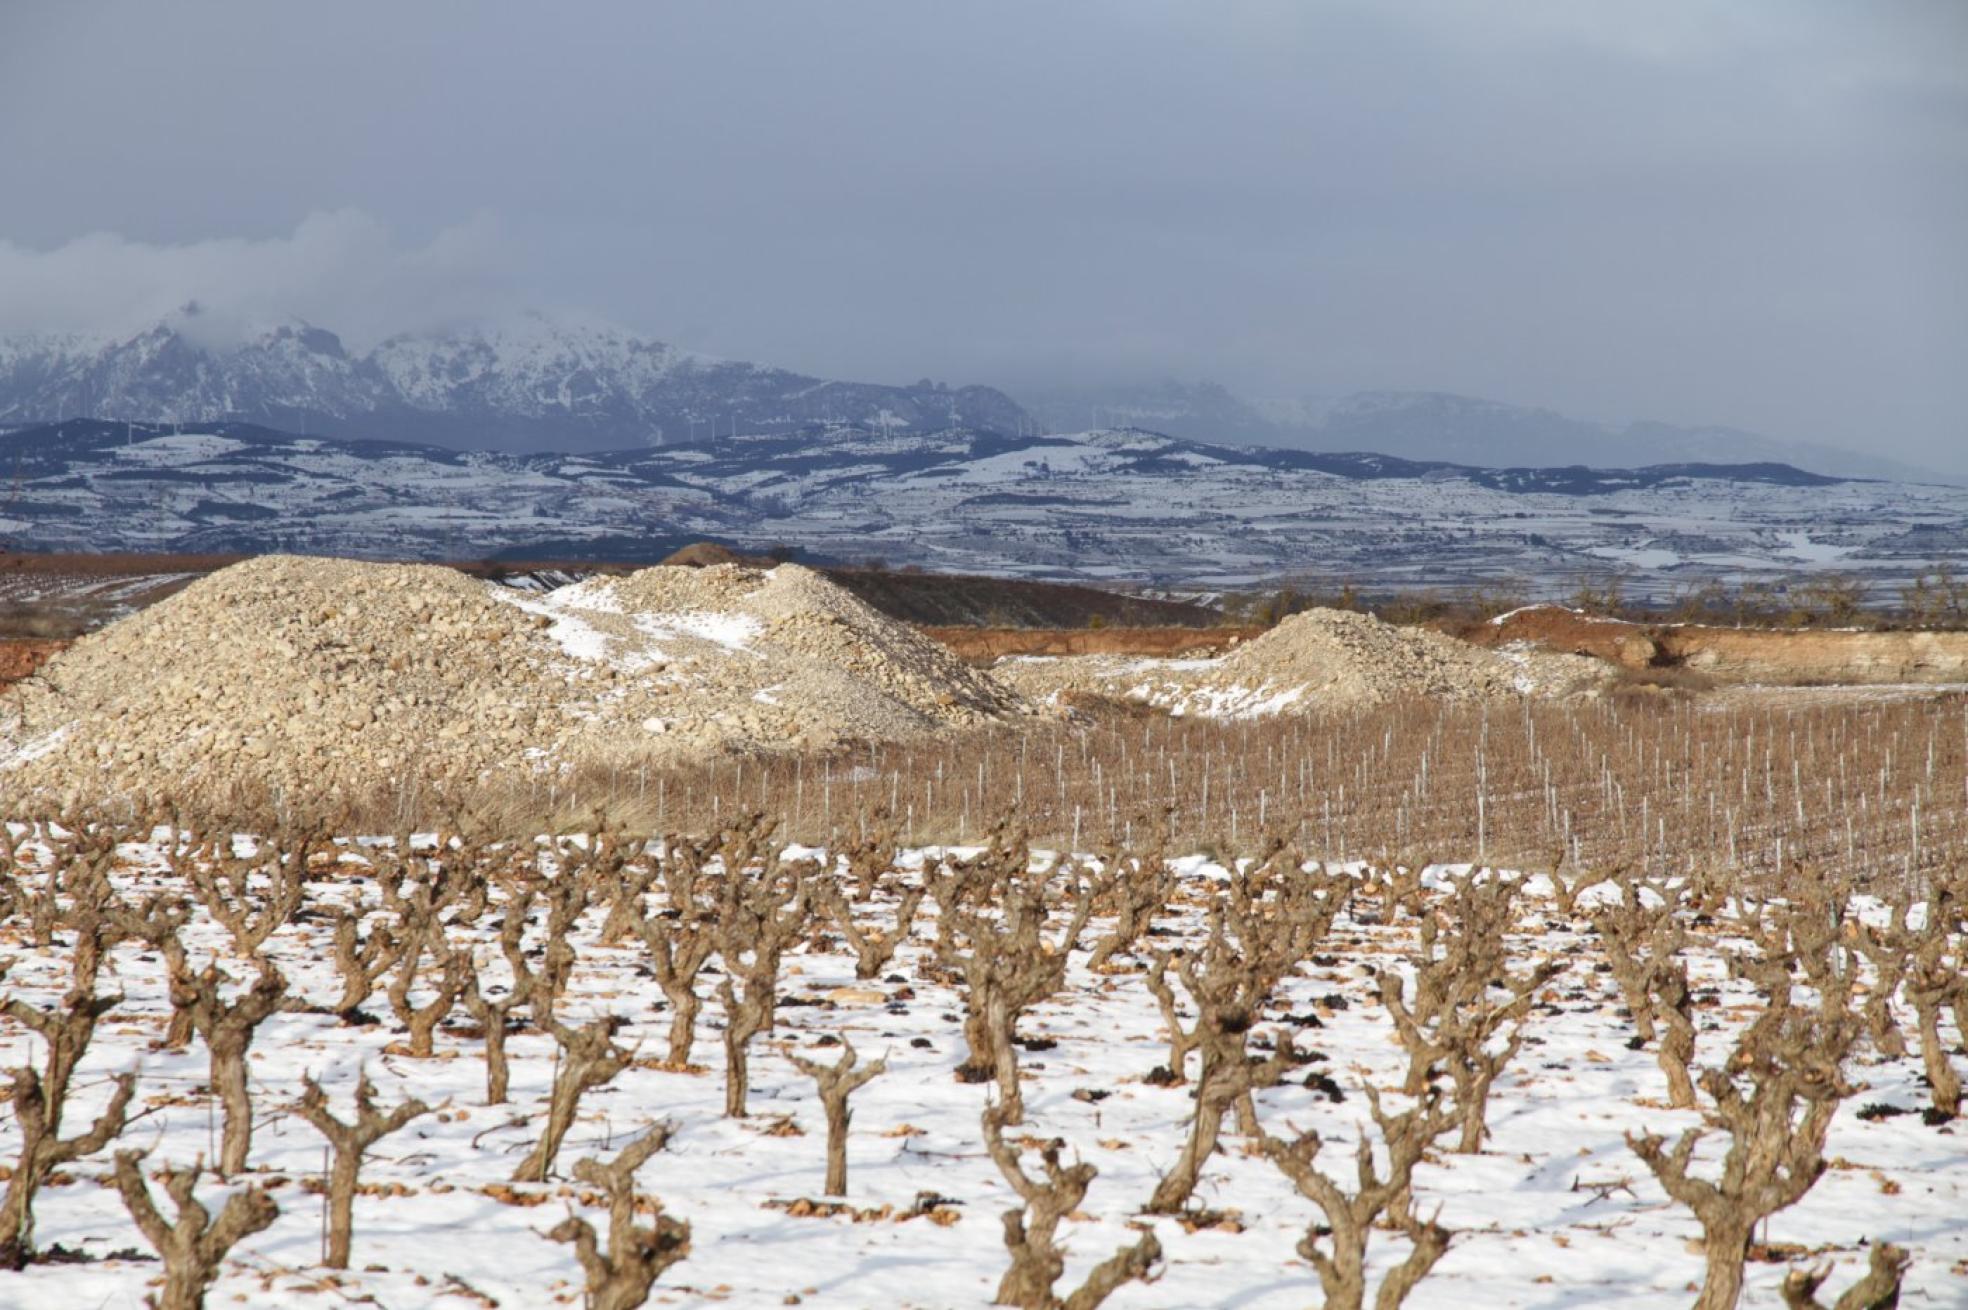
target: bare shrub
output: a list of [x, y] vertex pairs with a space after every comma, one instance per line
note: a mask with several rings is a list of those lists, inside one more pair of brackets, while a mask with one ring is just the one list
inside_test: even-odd
[[1156, 1000], [1161, 1012], [1169, 1047], [1167, 1068], [1169, 1085], [1184, 1085], [1188, 1080], [1188, 1058], [1201, 1042], [1201, 1019], [1186, 1028], [1182, 1021], [1182, 1011], [1168, 976], [1170, 968], [1178, 963], [1179, 956], [1174, 952], [1156, 951], [1145, 975], [1146, 986]]
[[1036, 1310], [1093, 1310], [1125, 1283], [1147, 1278], [1162, 1255], [1159, 1241], [1151, 1231], [1099, 1264], [1080, 1286], [1062, 1298], [1053, 1288], [1064, 1272], [1065, 1256], [1056, 1236], [1060, 1222], [1078, 1209], [1098, 1171], [1090, 1163], [1061, 1164], [1064, 1144], [1056, 1138], [1040, 1147], [1042, 1177], [1034, 1178], [1020, 1164], [1018, 1150], [1004, 1140], [1002, 1107], [992, 1104], [982, 1114], [985, 1145], [995, 1164], [1024, 1204], [1003, 1213], [1004, 1240], [1013, 1262], [999, 1283], [993, 1304]]
[[[834, 926], [838, 928], [856, 957], [855, 976], [863, 980], [875, 979], [889, 965], [899, 947], [908, 937], [926, 890], [919, 886], [906, 887], [900, 892], [892, 927], [865, 925], [856, 920], [852, 908], [838, 887], [830, 883], [821, 883], [815, 894], [816, 902]], [[862, 899], [872, 899], [873, 888]]]
[[[1785, 998], [1774, 1000], [1743, 1032], [1725, 1069], [1706, 1069], [1697, 1081], [1711, 1103], [1704, 1116], [1707, 1126], [1685, 1131], [1671, 1148], [1657, 1134], [1628, 1135], [1627, 1141], [1672, 1198], [1691, 1209], [1703, 1228], [1707, 1270], [1694, 1310], [1731, 1310], [1740, 1296], [1745, 1261], [1756, 1224], [1802, 1198], [1826, 1168], [1822, 1150], [1836, 1109], [1854, 1091], [1841, 1070], [1860, 1027], [1843, 1009], [1806, 1010]], [[1719, 1176], [1711, 1180], [1694, 1173], [1694, 1152], [1711, 1128], [1727, 1133], [1730, 1140]]]
[[1155, 918], [1164, 912], [1176, 888], [1175, 875], [1168, 862], [1166, 848], [1158, 844], [1138, 855], [1124, 854], [1115, 849], [1102, 859], [1102, 871], [1094, 886], [1094, 911], [1111, 913], [1114, 925], [1096, 941], [1086, 963], [1089, 969], [1098, 972], [1108, 968], [1116, 955], [1133, 949], [1152, 926]]
[[1668, 1083], [1670, 1104], [1676, 1108], [1693, 1108], [1696, 1103], [1692, 1067], [1695, 1051], [1692, 994], [1685, 961], [1679, 955], [1687, 946], [1687, 934], [1677, 918], [1678, 897], [1672, 888], [1631, 879], [1615, 879], [1623, 897], [1616, 905], [1596, 911], [1591, 920], [1642, 1041], [1657, 1045], [1656, 1059]]
[[96, 996], [91, 989], [71, 989], [58, 1010], [45, 1013], [11, 996], [0, 1009], [41, 1037], [48, 1050], [42, 1071], [29, 1066], [12, 1069], [8, 1098], [22, 1143], [0, 1204], [0, 1267], [20, 1268], [33, 1253], [33, 1199], [55, 1168], [104, 1149], [123, 1129], [135, 1082], [129, 1074], [118, 1076], [109, 1105], [87, 1131], [65, 1139], [60, 1134], [75, 1070], [87, 1050], [100, 1017], [123, 1001], [122, 995]]
[[723, 876], [717, 903], [716, 928], [718, 951], [726, 971], [717, 991], [727, 1019], [723, 1039], [726, 1058], [725, 1115], [744, 1118], [749, 1085], [748, 1046], [757, 1033], [770, 1028], [775, 1020], [779, 971], [784, 951], [803, 935], [810, 918], [809, 864], [785, 862], [768, 849], [771, 827], [755, 821], [742, 829], [728, 830], [722, 852]]
[[[512, 1011], [529, 1004], [533, 980], [531, 975], [516, 975], [512, 986], [504, 989], [505, 995], [494, 1000], [484, 982], [482, 965], [475, 959], [466, 973], [461, 1002], [482, 1028], [483, 1053], [487, 1076], [486, 1104], [506, 1103], [509, 1086], [509, 1065], [506, 1052], [506, 1042], [512, 1022]], [[516, 935], [524, 921], [509, 917], [506, 928]]]
[[[442, 928], [429, 921], [408, 927], [409, 940], [399, 957], [397, 971], [387, 994], [392, 1011], [408, 1033], [407, 1054], [413, 1058], [428, 1058], [433, 1054], [434, 1032], [450, 1015], [471, 984], [474, 971], [468, 953], [448, 947]], [[429, 999], [418, 1005], [411, 996], [422, 972], [422, 960], [428, 952], [439, 967], [435, 980], [431, 983]]]
[[352, 1211], [363, 1155], [374, 1143], [431, 1110], [422, 1100], [411, 1098], [385, 1114], [374, 1103], [375, 1089], [365, 1072], [360, 1075], [355, 1092], [356, 1117], [351, 1123], [338, 1120], [328, 1110], [326, 1093], [311, 1076], [303, 1076], [304, 1093], [293, 1109], [328, 1140], [331, 1148], [331, 1168], [326, 1183], [329, 1216], [327, 1266], [340, 1270], [348, 1268], [352, 1236]]
[[1873, 975], [1862, 1012], [1873, 1047], [1881, 1054], [1895, 1060], [1906, 1053], [1907, 1043], [1894, 1012], [1893, 1002], [1906, 978], [1917, 949], [1918, 937], [1908, 926], [1912, 900], [1909, 889], [1903, 889], [1894, 906], [1890, 923], [1876, 927], [1861, 921], [1854, 925], [1855, 945], [1872, 967]]
[[1561, 961], [1537, 961], [1528, 970], [1513, 973], [1506, 965], [1506, 933], [1514, 924], [1515, 884], [1497, 877], [1481, 878], [1474, 874], [1458, 882], [1451, 900], [1453, 928], [1445, 938], [1435, 929], [1433, 916], [1423, 916], [1420, 950], [1409, 958], [1415, 974], [1411, 1000], [1401, 980], [1390, 972], [1380, 976], [1380, 996], [1395, 1024], [1396, 1036], [1411, 1057], [1405, 1092], [1417, 1096], [1438, 1067], [1452, 1078], [1461, 1132], [1456, 1149], [1466, 1155], [1480, 1151], [1487, 1132], [1487, 1106], [1493, 1082], [1521, 1048], [1524, 1024], [1538, 989], [1564, 970]]
[[639, 1198], [634, 1189], [634, 1174], [645, 1161], [666, 1145], [673, 1129], [658, 1123], [628, 1145], [607, 1166], [585, 1157], [573, 1166], [576, 1179], [606, 1192], [610, 1217], [607, 1247], [604, 1253], [591, 1225], [573, 1214], [546, 1234], [552, 1241], [573, 1243], [586, 1280], [587, 1303], [591, 1310], [633, 1310], [645, 1303], [655, 1282], [666, 1269], [688, 1257], [690, 1247], [691, 1225], [655, 1210], [653, 1221], [646, 1225], [635, 1222]]
[[1585, 870], [1574, 872], [1568, 871], [1569, 851], [1562, 845], [1534, 872], [1542, 872], [1551, 884], [1553, 899], [1568, 920], [1577, 916], [1579, 899], [1584, 893], [1608, 881], [1618, 882], [1617, 874]]
[[695, 1039], [696, 1021], [703, 1003], [695, 988], [698, 977], [717, 945], [716, 920], [711, 911], [691, 900], [662, 912], [642, 918], [637, 926], [653, 974], [670, 1007], [671, 1015], [666, 1064], [676, 1070], [688, 1069]]
[[1166, 973], [1171, 957], [1158, 955], [1147, 980], [1170, 1030], [1172, 1081], [1183, 1082], [1188, 1050], [1199, 1050], [1201, 1061], [1190, 1132], [1180, 1155], [1159, 1183], [1146, 1208], [1153, 1213], [1176, 1213], [1187, 1202], [1219, 1140], [1223, 1116], [1234, 1108], [1243, 1134], [1254, 1137], [1260, 1130], [1252, 1093], [1275, 1084], [1300, 1060], [1288, 1032], [1281, 1031], [1273, 1041], [1273, 1056], [1259, 1062], [1247, 1050], [1253, 1025], [1280, 981], [1317, 947], [1353, 891], [1350, 880], [1304, 871], [1304, 857], [1294, 848], [1273, 841], [1262, 859], [1234, 862], [1228, 880], [1207, 910], [1207, 938], [1199, 948], [1172, 956], [1177, 975], [1197, 1016], [1186, 1032]]
[[514, 1182], [543, 1182], [548, 1177], [563, 1139], [573, 1123], [582, 1094], [611, 1081], [632, 1062], [632, 1052], [614, 1044], [611, 1037], [615, 1024], [610, 1016], [601, 1016], [578, 1030], [551, 1019], [546, 1026], [560, 1048], [559, 1066], [550, 1094], [548, 1119], [539, 1140], [511, 1177]]
[[1932, 1110], [1937, 1117], [1952, 1119], [1961, 1112], [1962, 1081], [1950, 1058], [1950, 1048], [1940, 1028], [1943, 1006], [1955, 1007], [1958, 1027], [1961, 1008], [1968, 1003], [1968, 951], [1959, 940], [1952, 940], [1930, 906], [1931, 930], [1923, 934], [1906, 969], [1905, 992], [1915, 1011], [1923, 1064], [1929, 1083]]
[[[546, 939], [537, 970], [531, 967], [518, 937], [501, 936], [501, 945], [516, 978], [527, 974], [532, 1017], [544, 1028], [555, 1023], [558, 1004], [570, 981], [577, 956], [569, 938], [574, 927], [589, 905], [589, 887], [576, 876], [565, 874], [547, 883]], [[505, 912], [509, 921], [516, 914], [523, 921], [531, 911], [535, 895], [530, 891], [509, 900]]]
[[196, 974], [174, 960], [169, 986], [172, 1004], [208, 1046], [212, 1087], [223, 1104], [224, 1118], [219, 1174], [225, 1178], [245, 1168], [250, 1154], [252, 1121], [247, 1055], [260, 1024], [281, 1008], [287, 989], [286, 979], [271, 962], [261, 959], [255, 984], [228, 1003], [219, 993], [223, 977], [215, 964]]
[[278, 1216], [279, 1208], [265, 1191], [254, 1185], [229, 1196], [216, 1219], [195, 1196], [195, 1187], [203, 1171], [197, 1164], [188, 1169], [166, 1168], [159, 1177], [178, 1213], [168, 1222], [156, 1205], [139, 1168], [140, 1152], [122, 1151], [116, 1155], [111, 1181], [144, 1237], [159, 1254], [164, 1264], [164, 1286], [153, 1303], [157, 1310], [201, 1310], [207, 1289], [218, 1277], [224, 1256], [242, 1239], [269, 1227]]
[[1217, 1150], [1223, 1118], [1234, 1107], [1248, 1107], [1253, 1090], [1274, 1086], [1300, 1061], [1289, 1031], [1279, 1030], [1271, 1058], [1256, 1062], [1243, 1053], [1247, 1027], [1237, 1028], [1241, 1019], [1206, 1005], [1198, 1022], [1205, 1053], [1202, 1073], [1195, 1094], [1189, 1133], [1174, 1164], [1162, 1177], [1144, 1210], [1154, 1214], [1177, 1214], [1186, 1204], [1198, 1184], [1207, 1161]]
[[[256, 957], [270, 935], [289, 922], [305, 900], [309, 859], [320, 848], [332, 849], [332, 841], [315, 835], [278, 833], [259, 842], [252, 856], [236, 856], [231, 834], [195, 842], [174, 829], [162, 846], [169, 869], [193, 889], [214, 920], [226, 928], [241, 959]], [[256, 872], [267, 881], [264, 893], [252, 887]]]
[[793, 1064], [816, 1082], [827, 1125], [825, 1193], [830, 1196], [845, 1196], [847, 1188], [846, 1141], [852, 1114], [848, 1101], [852, 1093], [887, 1070], [886, 1056], [866, 1065], [857, 1065], [857, 1055], [851, 1043], [844, 1035], [841, 1040], [843, 1051], [841, 1059], [833, 1065], [823, 1065], [794, 1054], [788, 1056]]
[[1386, 1173], [1380, 1173], [1372, 1140], [1363, 1128], [1356, 1152], [1356, 1182], [1350, 1194], [1315, 1164], [1325, 1142], [1316, 1132], [1301, 1132], [1290, 1142], [1265, 1134], [1260, 1141], [1267, 1157], [1324, 1216], [1324, 1225], [1312, 1225], [1296, 1249], [1313, 1266], [1321, 1281], [1326, 1310], [1361, 1310], [1367, 1295], [1366, 1255], [1372, 1230], [1383, 1223], [1406, 1233], [1412, 1245], [1408, 1257], [1384, 1275], [1373, 1301], [1378, 1310], [1395, 1310], [1445, 1252], [1453, 1235], [1434, 1219], [1422, 1220], [1416, 1212], [1412, 1194], [1413, 1173], [1434, 1140], [1457, 1122], [1440, 1110], [1439, 1093], [1429, 1088], [1412, 1108], [1399, 1114], [1388, 1114], [1375, 1087], [1366, 1086], [1372, 1115], [1388, 1157]]
[[384, 974], [394, 967], [399, 957], [411, 944], [407, 937], [392, 930], [391, 925], [378, 922], [363, 935], [361, 914], [344, 908], [336, 913], [333, 935], [334, 962], [342, 983], [342, 991], [331, 1009], [346, 1022], [352, 1022]]
[[[1893, 1310], [1898, 1306], [1902, 1277], [1912, 1258], [1905, 1250], [1891, 1243], [1880, 1242], [1872, 1246], [1867, 1271], [1838, 1298], [1831, 1310]], [[1785, 1277], [1781, 1291], [1786, 1306], [1791, 1310], [1827, 1310], [1815, 1294], [1831, 1274], [1831, 1267], [1828, 1263], [1811, 1270], [1792, 1270]]]
[[1609, 879], [1621, 894], [1615, 905], [1597, 907], [1591, 916], [1593, 927], [1642, 1042], [1655, 1043], [1658, 1035], [1654, 1011], [1655, 973], [1675, 951], [1685, 944], [1685, 935], [1678, 932], [1675, 917], [1680, 901], [1672, 888], [1629, 876]]
[[964, 983], [966, 1056], [956, 1075], [964, 1081], [997, 1080], [1001, 1100], [1000, 1113], [1005, 1124], [1022, 1123], [1023, 1109], [1014, 1048], [1018, 1020], [1029, 1007], [1055, 994], [1065, 982], [1066, 954], [1045, 940], [1041, 930], [1047, 918], [1044, 876], [1021, 875], [1006, 881], [999, 892], [1002, 909], [995, 915], [946, 904], [938, 930], [949, 929], [949, 935], [939, 946], [939, 957], [959, 971]]

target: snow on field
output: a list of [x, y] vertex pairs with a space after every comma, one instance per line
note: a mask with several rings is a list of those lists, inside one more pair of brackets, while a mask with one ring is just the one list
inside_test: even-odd
[[[570, 1249], [542, 1236], [571, 1211], [607, 1228], [590, 1190], [564, 1181], [581, 1156], [607, 1157], [648, 1123], [670, 1121], [675, 1139], [640, 1170], [638, 1185], [692, 1227], [690, 1256], [663, 1277], [650, 1303], [669, 1306], [950, 1307], [988, 1304], [1006, 1261], [999, 1220], [1011, 1194], [980, 1144], [987, 1087], [955, 1082], [962, 999], [930, 970], [931, 904], [893, 965], [872, 983], [855, 980], [852, 955], [803, 943], [786, 956], [777, 1029], [754, 1043], [750, 1118], [722, 1118], [718, 1003], [705, 1005], [691, 1073], [658, 1068], [669, 1019], [637, 943], [599, 944], [600, 908], [581, 920], [567, 1021], [614, 1014], [636, 1065], [585, 1097], [553, 1182], [506, 1181], [540, 1132], [555, 1043], [531, 1028], [513, 1034], [511, 1103], [487, 1106], [480, 1042], [459, 1011], [439, 1034], [434, 1059], [409, 1058], [380, 994], [367, 1005], [383, 1022], [351, 1027], [320, 1013], [279, 1013], [262, 1028], [250, 1059], [256, 1126], [249, 1179], [268, 1188], [283, 1212], [271, 1228], [239, 1245], [210, 1304], [510, 1307], [579, 1303], [580, 1275]], [[1479, 1156], [1433, 1153], [1415, 1176], [1418, 1203], [1456, 1233], [1447, 1255], [1408, 1300], [1415, 1307], [1682, 1307], [1702, 1271], [1694, 1219], [1667, 1199], [1623, 1140], [1627, 1131], [1679, 1132], [1697, 1116], [1668, 1109], [1652, 1051], [1628, 1049], [1631, 1028], [1584, 924], [1528, 892], [1512, 955], [1561, 959], [1568, 969], [1541, 993], [1524, 1048], [1494, 1093], [1491, 1142]], [[1198, 1231], [1139, 1211], [1175, 1155], [1193, 1105], [1187, 1090], [1143, 1081], [1168, 1053], [1138, 952], [1097, 976], [1074, 954], [1064, 994], [1030, 1012], [1021, 1027], [1028, 1137], [1059, 1138], [1100, 1173], [1065, 1229], [1072, 1250], [1063, 1289], [1147, 1225], [1167, 1253], [1159, 1280], [1121, 1287], [1114, 1307], [1304, 1307], [1321, 1299], [1311, 1267], [1293, 1249], [1320, 1213], [1227, 1126], [1196, 1199], [1229, 1219]], [[1968, 1305], [1968, 1159], [1960, 1126], [1926, 1127], [1917, 1113], [1861, 1120], [1861, 1105], [1921, 1106], [1916, 1058], [1885, 1060], [1866, 1050], [1851, 1072], [1869, 1086], [1839, 1111], [1826, 1153], [1833, 1165], [1801, 1203], [1770, 1221], [1762, 1241], [1835, 1260], [1834, 1296], [1863, 1264], [1862, 1242], [1894, 1240], [1915, 1252], [1903, 1304], [1914, 1308]], [[1413, 946], [1413, 922], [1390, 925], [1364, 911], [1342, 915], [1314, 955], [1285, 981], [1259, 1032], [1289, 1027], [1317, 1060], [1257, 1100], [1266, 1129], [1315, 1128], [1330, 1142], [1319, 1163], [1350, 1185], [1353, 1147], [1368, 1117], [1362, 1085], [1395, 1088], [1405, 1061], [1369, 974]], [[158, 1050], [169, 1006], [156, 953], [125, 945], [104, 970], [126, 997], [105, 1019], [82, 1067], [68, 1132], [101, 1108], [111, 1073], [135, 1071], [142, 1111], [117, 1145], [148, 1150], [150, 1167], [216, 1154], [205, 1050]], [[37, 1200], [35, 1241], [96, 1258], [0, 1274], [0, 1304], [30, 1310], [136, 1306], [158, 1266], [124, 1254], [146, 1249], [113, 1193], [98, 1186], [107, 1151], [65, 1169]], [[353, 1268], [330, 1276], [318, 1266], [323, 1139], [287, 1109], [311, 1072], [346, 1118], [356, 1075], [366, 1068], [385, 1107], [415, 1095], [438, 1109], [372, 1148], [355, 1214]], [[854, 1095], [847, 1215], [796, 1215], [787, 1206], [822, 1195], [823, 1133], [819, 1101], [788, 1055], [834, 1060], [841, 1036], [889, 1071]], [[1751, 1006], [1721, 962], [1730, 939], [1698, 927], [1696, 984], [1717, 990], [1717, 1004], [1700, 1012], [1700, 1060], [1718, 1062]], [[324, 1005], [339, 992], [324, 915], [282, 927], [266, 948], [301, 996]], [[64, 992], [69, 947], [32, 945], [18, 918], [6, 922], [10, 994], [45, 1008]], [[1199, 857], [1181, 861], [1178, 906], [1147, 944], [1166, 948], [1196, 938], [1200, 893], [1224, 871]], [[310, 905], [374, 906], [378, 887], [350, 855], [310, 888]], [[211, 958], [242, 984], [253, 975], [202, 910], [183, 935], [195, 966]], [[130, 896], [174, 888], [154, 846], [128, 846], [114, 880]], [[494, 912], [451, 938], [479, 944], [487, 987], [504, 980]], [[1785, 1264], [1754, 1264], [1744, 1304], [1774, 1307]], [[39, 1041], [0, 1018], [0, 1064], [40, 1060]], [[1370, 1254], [1376, 1271], [1406, 1255], [1405, 1238], [1376, 1231]], [[0, 1159], [12, 1160], [20, 1139], [11, 1116], [0, 1130]], [[939, 852], [903, 855], [906, 882]], [[904, 1217], [927, 1197], [939, 1218]], [[209, 1179], [200, 1194], [215, 1202], [229, 1187]]]

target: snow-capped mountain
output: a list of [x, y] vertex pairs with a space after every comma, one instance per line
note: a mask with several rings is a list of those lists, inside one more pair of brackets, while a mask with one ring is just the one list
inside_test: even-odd
[[1827, 568], [1892, 586], [1943, 562], [1968, 568], [1968, 488], [1828, 478], [1783, 465], [1495, 469], [1376, 456], [1210, 446], [1132, 429], [1032, 437], [960, 428], [923, 434], [856, 426], [790, 433], [750, 433], [695, 445], [585, 454], [510, 454], [288, 434], [240, 423], [174, 427], [75, 421], [0, 436], [0, 549], [160, 552], [304, 551], [400, 558], [656, 560], [686, 542], [709, 538], [756, 550], [789, 543], [820, 557], [976, 573], [1219, 587], [1290, 578], [1390, 588], [1507, 584], [1549, 594], [1618, 572], [1633, 595], [1662, 594], [1709, 579], [1784, 578]]
[[502, 326], [390, 338], [365, 354], [354, 354], [329, 330], [297, 322], [278, 325], [240, 343], [207, 344], [195, 311], [121, 337], [51, 336], [0, 340], [0, 424], [24, 424], [80, 417], [156, 423], [250, 422], [292, 431], [437, 444], [465, 449], [593, 451], [688, 441], [736, 431], [787, 431], [814, 424], [859, 422], [894, 430], [933, 430], [957, 425], [1014, 431], [1028, 420], [1004, 394], [984, 387], [947, 388], [926, 382], [903, 387], [822, 380], [771, 367], [699, 356], [610, 327], [532, 315]]
[[1441, 392], [1381, 391], [1286, 400], [1248, 400], [1215, 383], [1164, 381], [1147, 385], [1021, 395], [1025, 407], [1049, 429], [1070, 430], [1089, 424], [1134, 425], [1194, 440], [1272, 446], [1315, 451], [1369, 451], [1416, 460], [1446, 461], [1491, 467], [1622, 466], [1681, 462], [1740, 463], [1780, 462], [1838, 477], [1931, 480], [1938, 475], [1885, 457], [1813, 443], [1791, 441], [1725, 427], [1686, 427], [1645, 420], [1622, 425], [1593, 422], [1542, 409]]

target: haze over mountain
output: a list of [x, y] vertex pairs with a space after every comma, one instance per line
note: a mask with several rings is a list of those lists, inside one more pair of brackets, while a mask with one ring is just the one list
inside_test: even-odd
[[921, 435], [951, 428], [1016, 433], [1126, 426], [1212, 444], [1363, 453], [1493, 468], [1775, 462], [1840, 476], [1922, 481], [1940, 476], [1884, 458], [1717, 427], [1689, 428], [1660, 423], [1600, 424], [1534, 408], [1436, 392], [1371, 392], [1304, 402], [1253, 402], [1210, 382], [1039, 394], [1024, 406], [993, 387], [925, 382], [904, 386], [820, 379], [764, 364], [712, 359], [601, 322], [528, 313], [504, 316], [492, 324], [394, 333], [357, 353], [332, 329], [293, 318], [253, 330], [213, 326], [194, 304], [141, 331], [122, 333], [30, 333], [0, 339], [0, 426], [88, 418], [152, 423], [249, 422], [287, 431], [495, 451], [603, 451], [852, 424]]
[[1961, 474], [1946, 474], [1887, 457], [1819, 443], [1796, 441], [1720, 426], [1691, 427], [1646, 420], [1620, 424], [1594, 422], [1553, 411], [1437, 391], [1373, 391], [1287, 401], [1246, 399], [1215, 383], [1167, 380], [1135, 386], [1016, 393], [1046, 431], [1067, 431], [1104, 424], [1136, 426], [1197, 441], [1273, 446], [1304, 450], [1373, 452], [1402, 458], [1501, 467], [1559, 467], [1578, 464], [1602, 468], [1700, 462], [1730, 464], [1780, 462], [1826, 474], [1905, 481], [1963, 481]]

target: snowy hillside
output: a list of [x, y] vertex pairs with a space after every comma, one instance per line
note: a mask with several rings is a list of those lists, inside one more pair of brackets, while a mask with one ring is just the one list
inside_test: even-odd
[[1968, 566], [1968, 490], [1947, 486], [1829, 479], [1782, 465], [1665, 465], [1635, 470], [1491, 469], [1372, 456], [1206, 446], [1133, 430], [1022, 437], [960, 429], [919, 434], [841, 426], [612, 453], [526, 456], [288, 434], [236, 423], [172, 428], [79, 421], [0, 436], [0, 463], [16, 490], [0, 501], [0, 543], [15, 549], [164, 552], [293, 550], [404, 558], [654, 559], [703, 537], [761, 548], [790, 542], [819, 557], [991, 574], [1225, 586], [1292, 577], [1380, 586], [1520, 584], [1549, 593], [1621, 572], [1637, 595], [1703, 580], [1786, 577], [1824, 568], [1894, 584], [1944, 561]]
[[683, 441], [737, 430], [788, 430], [813, 422], [864, 422], [901, 430], [932, 430], [956, 424], [1013, 431], [1026, 423], [1022, 410], [990, 388], [897, 387], [823, 380], [765, 366], [700, 357], [611, 327], [532, 315], [498, 327], [393, 337], [366, 354], [351, 353], [333, 332], [300, 322], [281, 323], [239, 344], [206, 345], [197, 314], [180, 315], [127, 338], [56, 335], [0, 340], [0, 424], [24, 424], [80, 417], [167, 423], [251, 422], [306, 433], [424, 442], [470, 449], [594, 450]]

